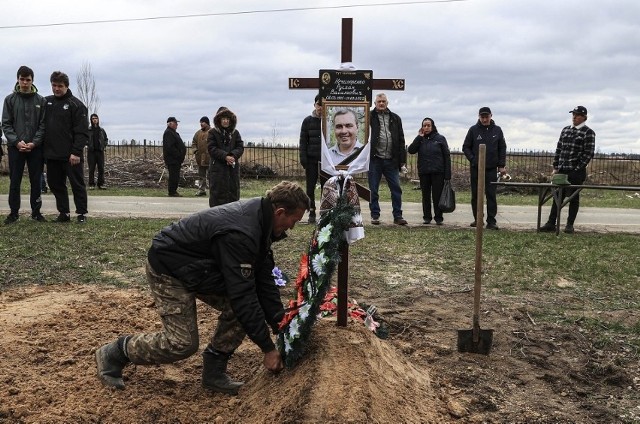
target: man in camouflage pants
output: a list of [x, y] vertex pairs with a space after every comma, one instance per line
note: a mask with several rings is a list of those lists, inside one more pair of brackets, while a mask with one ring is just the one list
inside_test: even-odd
[[267, 192], [266, 197], [237, 201], [201, 211], [166, 227], [155, 236], [148, 254], [146, 274], [163, 326], [161, 332], [121, 336], [116, 340], [99, 348], [95, 354], [99, 379], [107, 386], [123, 389], [122, 370], [129, 363], [140, 365], [171, 363], [192, 356], [199, 348], [196, 308], [196, 298], [220, 311], [217, 327], [203, 354], [202, 386], [209, 390], [235, 395], [244, 383], [232, 381], [226, 373], [228, 360], [247, 335], [264, 353], [263, 365], [270, 371], [279, 372], [283, 367], [282, 359], [271, 338], [268, 325], [275, 333], [284, 314], [279, 291], [272, 275], [274, 264], [270, 243], [286, 237], [285, 231], [294, 227], [309, 208], [309, 198], [298, 184], [283, 181]]

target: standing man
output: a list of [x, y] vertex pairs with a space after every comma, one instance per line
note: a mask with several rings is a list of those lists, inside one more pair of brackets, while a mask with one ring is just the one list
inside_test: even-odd
[[99, 378], [107, 386], [123, 389], [122, 369], [129, 363], [141, 365], [171, 363], [192, 356], [199, 348], [196, 308], [196, 298], [220, 311], [216, 329], [203, 353], [202, 386], [212, 391], [235, 395], [243, 383], [232, 380], [226, 373], [228, 361], [247, 335], [264, 353], [263, 365], [271, 372], [280, 372], [283, 367], [283, 361], [269, 333], [269, 326], [275, 334], [285, 312], [273, 276], [274, 261], [271, 243], [287, 237], [285, 231], [293, 228], [309, 207], [309, 198], [298, 184], [283, 181], [267, 192], [265, 197], [233, 202], [201, 211], [168, 226], [155, 236], [149, 249], [146, 273], [148, 283], [163, 324], [163, 329], [155, 333], [122, 336], [98, 349], [95, 354]]
[[210, 129], [210, 121], [207, 116], [203, 116], [200, 120], [200, 129], [193, 135], [192, 146], [198, 168], [199, 182], [197, 196], [205, 196], [207, 184], [209, 178], [208, 171], [211, 160], [207, 145], [208, 141], [208, 133]]
[[70, 211], [68, 193], [66, 182], [68, 177], [72, 190], [78, 223], [85, 223], [88, 210], [87, 193], [83, 172], [83, 151], [89, 140], [88, 131], [87, 108], [81, 101], [74, 96], [69, 88], [69, 79], [66, 73], [56, 71], [51, 74], [50, 79], [53, 95], [46, 97], [44, 149], [44, 156], [47, 162], [47, 179], [50, 190], [54, 194], [59, 215], [54, 222], [70, 222]]
[[9, 201], [10, 213], [3, 223], [8, 224], [16, 222], [19, 218], [19, 211], [21, 204], [21, 185], [25, 164], [28, 168], [30, 184], [30, 196], [31, 216], [33, 220], [40, 222], [47, 221], [40, 212], [42, 203], [40, 186], [44, 162], [42, 145], [43, 141], [45, 124], [45, 101], [33, 84], [34, 74], [32, 69], [26, 66], [21, 66], [17, 72], [17, 82], [12, 93], [5, 98], [2, 115], [2, 129], [7, 139], [8, 158], [10, 175]]
[[371, 143], [371, 153], [368, 176], [369, 187], [371, 192], [371, 200], [369, 204], [372, 224], [380, 225], [379, 185], [383, 174], [391, 193], [392, 211], [395, 225], [406, 225], [407, 221], [403, 218], [402, 203], [402, 190], [400, 185], [399, 172], [406, 164], [406, 154], [405, 141], [401, 118], [389, 110], [387, 97], [383, 92], [375, 97], [375, 107], [370, 111]]
[[[582, 185], [587, 176], [586, 167], [594, 156], [595, 148], [595, 132], [586, 125], [587, 115], [587, 109], [583, 106], [577, 106], [572, 111], [572, 125], [564, 127], [561, 132], [557, 145], [553, 165], [553, 174], [559, 173], [566, 174], [571, 185]], [[579, 208], [579, 192], [569, 201], [569, 211], [564, 232], [570, 234], [574, 233], [573, 225], [577, 216]], [[544, 232], [552, 232], [556, 230], [557, 210], [554, 203], [551, 209], [547, 223], [539, 229]], [[576, 189], [567, 189], [562, 191], [562, 199], [573, 194]]]
[[106, 132], [100, 125], [98, 114], [93, 113], [90, 117], [89, 140], [87, 150], [87, 156], [89, 164], [89, 189], [91, 190], [95, 188], [95, 180], [94, 178], [96, 165], [98, 169], [97, 185], [98, 189], [106, 189], [104, 176], [105, 154], [105, 149], [108, 143], [108, 138]]
[[177, 192], [181, 167], [186, 155], [186, 147], [178, 132], [177, 134], [178, 120], [172, 116], [167, 119], [167, 127], [163, 135], [163, 158], [169, 174], [168, 181], [168, 196], [173, 197], [183, 197]]
[[497, 170], [503, 175], [507, 172], [505, 168], [506, 158], [506, 142], [501, 128], [495, 124], [492, 118], [492, 113], [489, 107], [480, 107], [479, 112], [479, 118], [476, 124], [470, 127], [463, 143], [463, 151], [470, 164], [471, 203], [474, 220], [469, 226], [476, 227], [477, 207], [478, 160], [479, 144], [486, 144], [485, 192], [487, 208], [486, 229], [499, 230], [496, 220], [497, 210], [496, 185], [490, 183], [497, 181]]
[[304, 119], [301, 126], [299, 142], [299, 147], [300, 163], [305, 171], [306, 187], [306, 192], [311, 200], [311, 207], [308, 218], [309, 223], [316, 223], [315, 194], [315, 188], [319, 178], [319, 163], [321, 160], [321, 121], [323, 112], [322, 99], [319, 93], [314, 100], [314, 109], [311, 114]]

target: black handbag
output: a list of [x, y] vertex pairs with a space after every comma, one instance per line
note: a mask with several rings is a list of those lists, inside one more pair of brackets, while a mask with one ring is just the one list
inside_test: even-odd
[[456, 205], [455, 196], [455, 192], [451, 184], [450, 180], [445, 180], [444, 183], [442, 193], [440, 198], [438, 204], [439, 209], [444, 213], [449, 213], [454, 212]]

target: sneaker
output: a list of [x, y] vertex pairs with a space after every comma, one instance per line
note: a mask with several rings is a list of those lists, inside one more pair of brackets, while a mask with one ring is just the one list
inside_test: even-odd
[[476, 221], [474, 221], [470, 223], [470, 227], [474, 227], [475, 228], [477, 224]]
[[548, 222], [541, 227], [539, 229], [540, 232], [554, 232], [556, 231], [556, 227], [554, 223]]
[[107, 186], [105, 185], [99, 185], [97, 188], [100, 190], [106, 190], [107, 188]]
[[206, 196], [206, 192], [204, 191], [199, 191], [194, 195], [197, 197], [199, 197]]
[[440, 226], [443, 225], [443, 221], [436, 221], [436, 225]]
[[95, 185], [89, 185], [89, 190], [94, 190], [95, 189]]
[[371, 224], [374, 225], [379, 225], [380, 223], [379, 217], [372, 217], [371, 220]]
[[38, 222], [45, 222], [47, 221], [45, 217], [40, 213], [36, 213], [31, 215], [31, 219]]
[[566, 224], [568, 225], [565, 226], [564, 233], [571, 234], [575, 233], [573, 225]]
[[4, 224], [7, 225], [17, 222], [19, 219], [19, 215], [15, 214], [9, 214], [4, 221]]
[[399, 217], [394, 219], [394, 224], [399, 225], [407, 225], [407, 221], [403, 218], [401, 217]]
[[423, 220], [423, 225], [428, 225], [433, 221], [429, 219], [430, 220]]
[[81, 214], [77, 216], [77, 222], [81, 224], [82, 224], [86, 223], [87, 220], [85, 215], [83, 214]]
[[61, 213], [58, 216], [53, 222], [61, 223], [64, 222], [69, 222], [70, 220], [70, 216], [69, 214]]
[[494, 223], [487, 223], [486, 225], [486, 229], [493, 230], [499, 230], [499, 227]]

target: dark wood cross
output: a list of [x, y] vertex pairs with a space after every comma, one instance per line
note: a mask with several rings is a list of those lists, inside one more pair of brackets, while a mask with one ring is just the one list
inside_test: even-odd
[[[348, 298], [349, 252], [349, 247], [347, 244], [341, 251], [341, 260], [338, 266], [337, 287], [337, 326], [346, 327], [348, 312], [347, 308]], [[353, 18], [342, 18], [342, 25], [341, 48], [341, 63], [352, 62]], [[405, 79], [373, 79], [371, 88], [377, 90], [404, 90], [405, 86]], [[289, 89], [320, 89], [320, 82], [319, 78], [307, 78], [291, 77], [289, 80]], [[366, 201], [370, 201], [370, 192], [366, 187], [356, 184], [358, 195]], [[330, 176], [321, 170], [320, 175], [321, 182], [324, 183]]]

